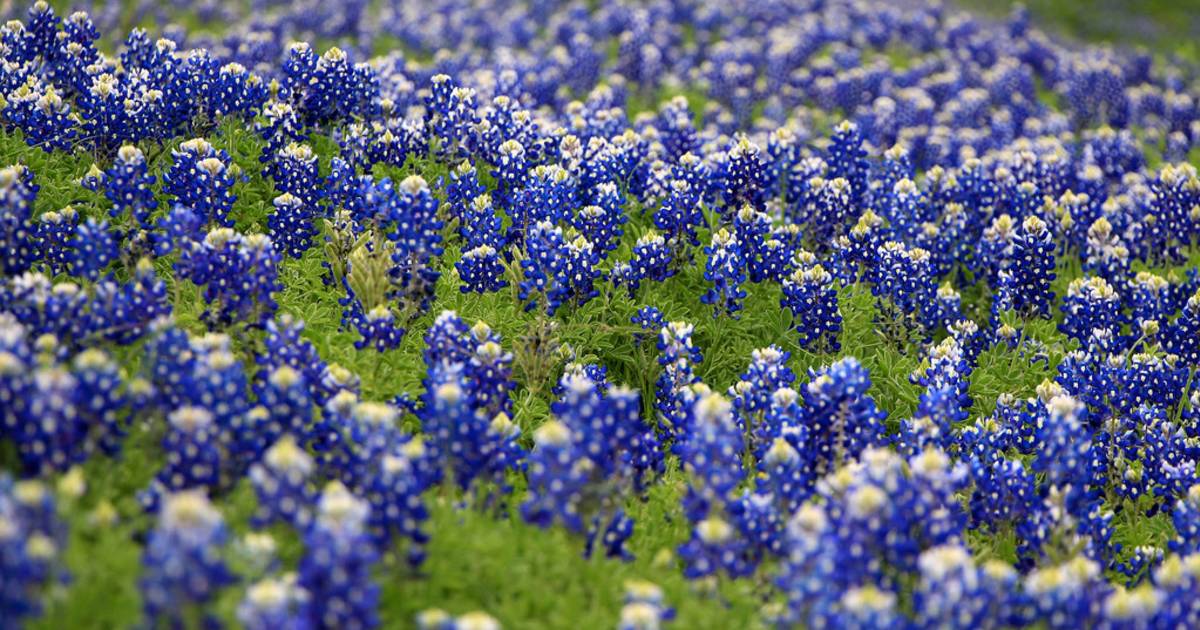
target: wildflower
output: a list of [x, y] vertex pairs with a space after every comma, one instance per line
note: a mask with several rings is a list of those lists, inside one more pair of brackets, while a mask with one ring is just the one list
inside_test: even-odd
[[632, 258], [625, 273], [619, 275], [614, 271], [613, 279], [614, 284], [625, 284], [632, 299], [644, 281], [662, 282], [675, 274], [675, 270], [671, 267], [671, 255], [666, 245], [666, 239], [652, 230], [641, 236], [633, 247]]
[[246, 593], [237, 610], [237, 619], [249, 630], [266, 630], [283, 627], [295, 627], [302, 623], [300, 616], [307, 595], [296, 585], [297, 575], [290, 573], [279, 577], [266, 578], [252, 584], [246, 589]]
[[72, 274], [93, 281], [118, 257], [117, 244], [110, 231], [106, 221], [98, 222], [91, 218], [77, 227], [70, 245], [74, 251], [70, 254]]
[[714, 318], [726, 314], [736, 318], [736, 314], [742, 307], [742, 303], [747, 293], [739, 286], [746, 278], [742, 247], [736, 236], [723, 228], [712, 236], [712, 244], [704, 249], [707, 257], [704, 278], [714, 285], [700, 298], [703, 303], [714, 305]]
[[149, 215], [158, 207], [153, 188], [155, 177], [149, 173], [145, 157], [139, 149], [132, 145], [124, 145], [118, 150], [113, 165], [106, 171], [100, 174], [98, 183], [103, 186], [105, 196], [113, 205], [109, 212], [111, 217], [118, 218], [128, 211], [132, 219], [143, 228], [150, 228]]
[[214, 149], [207, 141], [197, 138], [183, 143], [179, 149], [172, 151], [173, 165], [163, 177], [163, 192], [174, 196], [178, 203], [187, 207], [201, 217], [204, 223], [227, 227], [232, 226], [232, 221], [227, 217], [236, 199], [231, 190], [234, 181], [230, 168], [230, 158], [225, 152]]
[[664, 596], [661, 588], [652, 583], [639, 580], [630, 580], [625, 583], [625, 597], [618, 624], [618, 630], [656, 630], [674, 618], [675, 613], [674, 609], [666, 605]]
[[32, 480], [15, 482], [7, 475], [0, 475], [0, 568], [4, 577], [4, 594], [0, 599], [0, 609], [4, 612], [6, 622], [17, 624], [34, 617], [42, 610], [42, 597], [44, 589], [57, 572], [56, 567], [60, 565], [65, 543], [65, 529], [56, 516], [54, 496], [40, 481]]
[[328, 484], [321, 494], [314, 523], [304, 534], [305, 554], [300, 561], [297, 582], [308, 598], [303, 613], [306, 623], [315, 628], [341, 627], [372, 628], [379, 624], [378, 611], [379, 587], [372, 581], [371, 572], [378, 556], [366, 529], [370, 509], [367, 503], [351, 494], [344, 486], [335, 481]]
[[318, 232], [315, 222], [315, 209], [299, 198], [289, 193], [284, 193], [273, 200], [274, 211], [268, 215], [268, 227], [272, 241], [291, 258], [300, 258], [313, 244], [313, 238]]
[[833, 287], [833, 277], [819, 263], [806, 268], [799, 268], [783, 281], [783, 293], [780, 306], [789, 310], [793, 318], [793, 325], [800, 336], [800, 345], [806, 349], [810, 348], [836, 351], [841, 347], [838, 339], [842, 326], [842, 319], [836, 291]]
[[198, 489], [165, 496], [156, 527], [151, 533], [143, 554], [143, 572], [140, 582], [144, 614], [149, 624], [163, 623], [182, 624], [190, 609], [203, 606], [212, 599], [220, 588], [233, 582], [234, 577], [222, 560], [220, 548], [226, 542], [227, 532], [221, 515], [206, 497], [203, 490]]

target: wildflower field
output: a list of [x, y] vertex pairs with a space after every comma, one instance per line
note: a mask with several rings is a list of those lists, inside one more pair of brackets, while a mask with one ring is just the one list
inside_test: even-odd
[[1031, 9], [876, 0], [324, 0], [17, 2], [0, 10], [0, 166], [0, 630], [100, 628], [417, 629], [1066, 628], [1155, 629], [1200, 627], [1200, 54], [1200, 9], [1191, 2], [1031, 2]]

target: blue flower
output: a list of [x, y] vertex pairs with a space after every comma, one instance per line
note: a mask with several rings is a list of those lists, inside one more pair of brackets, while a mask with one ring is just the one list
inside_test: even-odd
[[74, 208], [68, 206], [59, 211], [53, 211], [42, 214], [39, 218], [35, 233], [36, 242], [42, 260], [51, 276], [65, 272], [75, 258], [74, 246], [79, 226], [79, 217]]
[[625, 597], [618, 624], [618, 630], [654, 630], [675, 618], [675, 610], [667, 605], [662, 589], [654, 583], [638, 580], [630, 580], [625, 583]]
[[213, 599], [218, 590], [234, 581], [234, 577], [225, 564], [220, 552], [228, 534], [221, 515], [206, 497], [202, 489], [165, 495], [156, 526], [151, 533], [142, 556], [143, 573], [139, 583], [143, 601], [143, 610], [147, 623], [154, 625], [161, 624], [182, 625], [192, 611]]
[[156, 178], [148, 172], [148, 167], [144, 154], [134, 145], [124, 145], [118, 151], [112, 166], [106, 171], [100, 173], [98, 184], [102, 185], [105, 196], [114, 205], [109, 212], [113, 218], [121, 217], [127, 211], [136, 223], [145, 229], [150, 227], [149, 215], [158, 207], [153, 188]]
[[506, 269], [497, 250], [491, 245], [483, 244], [463, 252], [459, 261], [455, 262], [455, 267], [463, 283], [459, 288], [463, 294], [474, 292], [480, 294], [495, 292], [507, 286], [508, 282], [504, 278]]
[[183, 143], [178, 150], [172, 150], [173, 164], [163, 178], [163, 192], [174, 196], [178, 204], [184, 205], [203, 218], [204, 223], [228, 227], [234, 223], [228, 216], [237, 198], [231, 192], [234, 181], [229, 165], [230, 159], [226, 152], [215, 150], [205, 139], [197, 138]]
[[26, 167], [18, 165], [4, 168], [0, 172], [0, 249], [0, 268], [7, 277], [14, 277], [29, 270], [37, 256], [34, 246], [36, 237], [34, 227], [31, 223], [33, 205], [39, 188], [33, 181], [33, 173]]
[[315, 208], [289, 193], [284, 193], [273, 200], [274, 211], [268, 215], [268, 227], [271, 238], [283, 252], [292, 258], [300, 258], [313, 244], [313, 239], [319, 231], [315, 222], [316, 217]]
[[314, 461], [297, 443], [296, 439], [289, 434], [284, 436], [265, 452], [262, 461], [253, 465], [249, 471], [249, 477], [258, 497], [255, 524], [260, 527], [279, 521], [292, 525], [298, 531], [305, 531], [311, 521], [315, 494], [308, 485], [314, 469]]
[[194, 490], [201, 493], [216, 488], [221, 471], [220, 427], [214, 424], [214, 414], [202, 407], [186, 406], [172, 411], [168, 417], [169, 428], [162, 442], [166, 460], [151, 485], [140, 497], [144, 507], [151, 511], [160, 509], [170, 494], [187, 490]]
[[6, 627], [16, 628], [41, 612], [44, 592], [57, 573], [66, 539], [66, 527], [58, 521], [53, 494], [38, 480], [14, 481], [6, 474], [0, 475], [0, 572], [4, 577], [4, 588], [0, 597], [0, 611], [4, 616]]
[[685, 390], [699, 380], [695, 373], [695, 368], [703, 359], [701, 352], [692, 342], [693, 326], [686, 322], [670, 322], [659, 330], [657, 346], [660, 352], [658, 363], [663, 368], [656, 381], [655, 406], [659, 414], [658, 423], [662, 432], [677, 437], [682, 436], [686, 430], [686, 420], [690, 412], [685, 401]]
[[248, 586], [244, 597], [237, 609], [237, 620], [249, 630], [271, 630], [279, 628], [293, 628], [301, 630], [309, 627], [301, 615], [307, 595], [297, 586], [297, 577], [293, 572], [277, 578], [265, 578]]
[[839, 337], [842, 327], [842, 318], [838, 303], [837, 292], [833, 284], [833, 277], [819, 263], [799, 268], [782, 282], [782, 294], [780, 306], [789, 310], [793, 318], [793, 326], [798, 333], [801, 347], [808, 349], [837, 351], [840, 347]]
[[614, 272], [613, 282], [623, 284], [627, 287], [631, 299], [635, 294], [643, 281], [662, 282], [676, 273], [672, 265], [672, 258], [664, 237], [653, 231], [649, 231], [639, 238], [632, 251], [632, 258], [628, 264], [628, 270], [623, 276], [619, 276]]
[[714, 305], [714, 318], [726, 315], [736, 318], [747, 293], [740, 287], [746, 278], [743, 245], [734, 234], [723, 228], [713, 235], [711, 245], [705, 248], [707, 258], [704, 276], [713, 286], [701, 298], [702, 303]]
[[100, 275], [119, 255], [117, 243], [109, 229], [107, 221], [97, 222], [94, 218], [90, 218], [76, 228], [71, 243], [72, 252], [70, 253], [72, 274], [94, 282]]
[[340, 483], [331, 481], [322, 492], [315, 521], [304, 534], [306, 554], [300, 559], [297, 584], [307, 595], [303, 613], [306, 623], [312, 628], [335, 627], [373, 628], [379, 625], [378, 613], [379, 586], [374, 583], [371, 574], [379, 556], [367, 530], [370, 508], [366, 502], [354, 496]]

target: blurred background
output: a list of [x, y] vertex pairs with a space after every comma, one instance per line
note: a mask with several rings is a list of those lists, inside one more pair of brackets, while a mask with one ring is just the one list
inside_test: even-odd
[[[1121, 45], [1143, 46], [1157, 53], [1169, 56], [1173, 54], [1192, 61], [1200, 61], [1200, 0], [1024, 0], [1023, 4], [1029, 11], [1035, 24], [1047, 31], [1068, 39], [1092, 42], [1108, 42]], [[1022, 3], [990, 0], [957, 0], [959, 6], [996, 18], [1002, 18], [1010, 12], [1013, 6]]]

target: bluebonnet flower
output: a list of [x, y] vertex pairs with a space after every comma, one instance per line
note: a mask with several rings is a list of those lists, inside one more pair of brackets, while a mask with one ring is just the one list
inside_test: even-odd
[[923, 324], [927, 318], [923, 317], [924, 310], [933, 303], [936, 292], [936, 283], [929, 253], [922, 248], [908, 248], [898, 241], [888, 241], [877, 250], [874, 266], [867, 271], [865, 277], [871, 284], [871, 292], [877, 298], [878, 320], [893, 339], [905, 339], [914, 327], [919, 331], [925, 332]]
[[579, 514], [579, 503], [583, 500], [582, 492], [590, 475], [589, 465], [576, 459], [575, 437], [570, 429], [562, 422], [551, 418], [534, 432], [535, 445], [530, 455], [528, 470], [531, 497], [521, 505], [522, 516], [526, 520], [545, 527], [559, 520], [569, 531], [580, 532], [584, 529], [583, 515]]
[[14, 277], [29, 270], [37, 256], [34, 246], [36, 236], [34, 227], [31, 223], [33, 205], [39, 188], [33, 181], [33, 172], [23, 165], [17, 165], [0, 169], [0, 203], [3, 210], [0, 214], [0, 248], [3, 252], [0, 267], [6, 276]]
[[343, 485], [335, 481], [327, 485], [321, 495], [314, 523], [304, 534], [306, 553], [300, 560], [297, 584], [308, 595], [303, 614], [308, 627], [319, 628], [343, 627], [368, 629], [378, 626], [379, 587], [373, 581], [371, 572], [379, 557], [366, 528], [371, 511], [367, 503], [351, 494]]
[[788, 595], [788, 621], [817, 625], [839, 619], [847, 612], [844, 598], [858, 585], [867, 584], [893, 589], [897, 577], [917, 569], [922, 551], [957, 541], [964, 516], [955, 495], [966, 482], [965, 465], [953, 463], [943, 451], [930, 449], [905, 462], [896, 454], [883, 449], [866, 449], [858, 461], [829, 474], [818, 486], [822, 501], [805, 503], [795, 514], [788, 526], [789, 549], [780, 583]]
[[714, 317], [728, 315], [736, 318], [746, 294], [740, 284], [746, 279], [743, 246], [734, 234], [723, 228], [712, 236], [712, 244], [705, 249], [706, 256], [705, 279], [714, 285], [701, 298], [702, 303], [714, 305]]
[[836, 351], [841, 347], [838, 338], [842, 328], [842, 319], [832, 275], [819, 264], [799, 267], [782, 282], [782, 294], [780, 306], [789, 310], [793, 318], [793, 326], [799, 334], [801, 348]]
[[162, 624], [181, 625], [193, 609], [204, 605], [213, 599], [219, 589], [233, 582], [234, 577], [225, 564], [220, 551], [227, 538], [227, 531], [220, 513], [211, 504], [201, 489], [169, 494], [164, 498], [157, 525], [151, 533], [143, 554], [143, 573], [139, 583], [143, 601], [143, 611], [147, 622], [153, 625]]
[[270, 175], [274, 179], [276, 188], [280, 193], [289, 194], [299, 199], [307, 207], [315, 209], [323, 197], [323, 183], [318, 173], [317, 156], [308, 145], [293, 142], [287, 145], [276, 153]]
[[1119, 286], [1127, 279], [1130, 263], [1130, 251], [1123, 243], [1121, 238], [1108, 218], [1101, 216], [1088, 227], [1085, 244], [1082, 252], [1084, 272], [1099, 275], [1111, 284]]
[[[666, 325], [665, 319], [660, 310], [652, 306], [646, 306], [639, 309], [631, 319], [631, 323], [638, 325], [642, 331], [655, 331], [655, 334]], [[634, 333], [634, 340], [635, 344], [640, 346], [646, 339], [648, 333], [644, 332]]]
[[[531, 198], [537, 194], [537, 180], [541, 179], [540, 174], [548, 172], [544, 169], [535, 169], [532, 178], [526, 178], [530, 173], [529, 164], [524, 145], [516, 139], [510, 139], [500, 144], [497, 148], [495, 166], [492, 173], [497, 182], [496, 197], [499, 205], [504, 208], [511, 208], [514, 212], [514, 217], [527, 217], [533, 209], [529, 207]], [[565, 170], [555, 168], [552, 172], [556, 177], [565, 179], [568, 174]], [[547, 209], [563, 212], [566, 208], [552, 208]], [[525, 221], [513, 220], [514, 226]], [[512, 236], [519, 232], [510, 232], [510, 241]]]
[[264, 165], [264, 174], [272, 176], [277, 154], [291, 143], [305, 140], [301, 122], [293, 106], [286, 102], [272, 99], [263, 105], [260, 120], [255, 123], [254, 129], [265, 142], [259, 161]]
[[408, 307], [422, 313], [429, 308], [440, 273], [434, 268], [433, 261], [442, 254], [441, 241], [442, 222], [436, 216], [438, 203], [432, 194], [426, 181], [417, 175], [405, 178], [393, 191], [390, 180], [385, 180], [376, 187], [382, 194], [393, 199], [388, 208], [386, 220], [393, 227], [386, 232], [388, 239], [396, 245], [391, 257], [392, 267], [389, 272], [394, 291], [407, 303]]
[[107, 221], [98, 222], [90, 217], [87, 221], [77, 226], [70, 244], [72, 250], [70, 254], [72, 275], [93, 281], [118, 257], [117, 243], [109, 229]]
[[728, 395], [732, 398], [735, 420], [743, 429], [753, 432], [763, 419], [763, 414], [767, 412], [773, 403], [773, 398], [780, 389], [790, 387], [795, 379], [795, 373], [786, 366], [791, 354], [774, 345], [765, 348], [755, 349], [751, 355], [751, 362], [746, 371], [739, 376], [739, 381], [729, 389]]
[[700, 349], [693, 345], [692, 337], [694, 326], [686, 322], [669, 322], [659, 330], [657, 345], [659, 352], [658, 362], [662, 369], [656, 381], [655, 406], [659, 415], [660, 431], [679, 438], [687, 431], [686, 422], [691, 410], [687, 408], [685, 392], [690, 386], [699, 381], [694, 369], [703, 359]]
[[496, 248], [491, 245], [483, 244], [463, 252], [459, 261], [455, 262], [455, 267], [463, 283], [459, 288], [462, 293], [486, 293], [495, 292], [507, 286], [508, 282], [504, 278], [506, 269]]
[[1193, 295], [1188, 298], [1178, 317], [1167, 325], [1163, 340], [1163, 348], [1167, 351], [1180, 357], [1183, 362], [1189, 365], [1195, 365], [1200, 364], [1200, 288]]
[[284, 193], [273, 200], [274, 209], [268, 216], [268, 228], [271, 239], [285, 253], [292, 258], [300, 258], [313, 244], [313, 240], [318, 232], [315, 208], [291, 193]]
[[94, 183], [92, 187], [101, 186], [106, 197], [113, 205], [109, 212], [111, 217], [118, 218], [128, 211], [131, 218], [142, 228], [150, 228], [149, 216], [157, 207], [153, 186], [156, 180], [154, 176], [148, 172], [148, 166], [144, 154], [134, 145], [124, 145], [118, 151], [112, 166], [106, 172], [94, 167], [96, 175], [89, 175]]
[[77, 135], [76, 118], [70, 104], [52, 84], [47, 84], [31, 75], [24, 84], [5, 95], [4, 115], [8, 123], [21, 129], [27, 145], [49, 151], [70, 149]]
[[227, 228], [216, 228], [207, 234], [202, 243], [185, 252], [177, 264], [177, 271], [197, 284], [203, 286], [203, 295], [209, 307], [204, 316], [211, 324], [226, 325], [235, 322], [243, 322], [252, 326], [257, 326], [272, 318], [277, 307], [274, 295], [283, 288], [277, 276], [281, 258], [269, 237], [259, 234], [244, 235]]
[[1039, 316], [1048, 316], [1053, 296], [1050, 285], [1055, 276], [1055, 262], [1053, 237], [1046, 223], [1034, 215], [1024, 218], [1021, 231], [1014, 239], [1012, 268], [1014, 307], [1018, 311]]
[[378, 470], [368, 475], [366, 497], [371, 506], [370, 524], [380, 545], [397, 535], [405, 537], [412, 541], [405, 555], [410, 565], [418, 567], [425, 559], [424, 546], [429, 536], [420, 528], [428, 518], [428, 510], [421, 496], [431, 480], [425, 469], [426, 448], [420, 438], [413, 438], [379, 457], [377, 462]]
[[[6, 427], [6, 431], [15, 443], [25, 470], [33, 474], [44, 474], [56, 471], [64, 471], [87, 458], [94, 447], [97, 439], [105, 436], [105, 431], [114, 429], [113, 425], [90, 426], [87, 421], [95, 418], [83, 415], [76, 403], [76, 396], [88, 392], [80, 384], [75, 374], [61, 367], [46, 366], [36, 370], [23, 389], [21, 398], [14, 401], [15, 417], [7, 420], [16, 424]], [[108, 405], [113, 403], [103, 399], [95, 402], [102, 421]]]
[[1024, 591], [1031, 603], [1034, 612], [1030, 617], [1030, 621], [1043, 623], [1052, 628], [1066, 628], [1078, 623], [1096, 623], [1101, 619], [1103, 600], [1110, 589], [1100, 576], [1100, 567], [1093, 561], [1081, 556], [1058, 564], [1034, 570], [1024, 578]]
[[0, 476], [0, 567], [2, 571], [4, 587], [0, 596], [0, 611], [5, 615], [4, 628], [17, 628], [41, 612], [43, 592], [57, 575], [65, 542], [65, 527], [58, 521], [53, 494], [38, 480], [14, 481], [5, 473]]
[[638, 580], [630, 580], [625, 583], [625, 597], [618, 624], [618, 630], [656, 630], [675, 617], [675, 610], [667, 605], [662, 589], [654, 583]]
[[427, 331], [424, 338], [426, 347], [422, 355], [427, 369], [427, 376], [431, 376], [434, 370], [444, 364], [466, 364], [476, 348], [476, 344], [490, 337], [491, 329], [481, 330], [482, 334], [476, 335], [470, 326], [454, 311], [446, 310], [441, 312]]
[[[778, 514], [784, 516], [794, 513], [811, 494], [816, 481], [800, 453], [792, 442], [802, 443], [804, 430], [798, 426], [772, 419], [772, 424], [779, 424], [779, 436], [773, 438], [762, 452], [758, 465], [759, 472], [758, 491], [769, 495]], [[783, 408], [793, 405], [797, 397], [795, 390], [785, 389], [776, 392], [774, 407]], [[778, 531], [774, 535], [778, 540]], [[774, 554], [780, 549], [773, 549]]]
[[481, 611], [472, 611], [455, 617], [440, 609], [433, 608], [421, 611], [416, 618], [416, 627], [420, 630], [501, 630], [501, 623], [490, 615]]
[[1149, 272], [1143, 271], [1137, 273], [1128, 287], [1128, 301], [1132, 307], [1131, 322], [1140, 330], [1147, 326], [1155, 326], [1170, 319], [1177, 307], [1173, 298], [1174, 288], [1169, 280]]
[[494, 209], [491, 196], [486, 194], [481, 194], [463, 203], [463, 207], [459, 211], [459, 232], [464, 242], [464, 251], [486, 245], [491, 247], [498, 251], [503, 250], [505, 246], [505, 240], [501, 231], [502, 221]]
[[828, 179], [844, 178], [849, 188], [849, 193], [854, 200], [859, 200], [867, 193], [869, 164], [866, 158], [866, 152], [862, 145], [863, 140], [857, 125], [848, 121], [843, 121], [836, 126], [830, 139], [825, 158], [829, 169], [827, 175]]
[[251, 118], [266, 100], [268, 96], [268, 89], [260, 77], [249, 71], [241, 64], [233, 62], [221, 66], [218, 71], [214, 83], [210, 88], [208, 106], [211, 110], [212, 115], [218, 117], [232, 115], [247, 119]]
[[315, 493], [308, 487], [309, 479], [314, 469], [314, 461], [297, 443], [292, 435], [285, 435], [267, 450], [262, 460], [250, 469], [249, 475], [258, 499], [255, 521], [260, 527], [278, 521], [287, 523], [304, 532], [311, 520], [312, 506], [315, 502]]
[[619, 504], [626, 494], [642, 491], [664, 466], [655, 433], [640, 418], [640, 400], [635, 391], [619, 387], [603, 388], [608, 385], [584, 373], [569, 372], [560, 381], [561, 399], [552, 405], [555, 425], [543, 425], [535, 435], [537, 446], [530, 456], [530, 497], [522, 506], [522, 514], [529, 521], [544, 527], [559, 519], [570, 531], [586, 535], [585, 556], [590, 556], [599, 541], [606, 556], [628, 559], [632, 557], [623, 545], [633, 530], [633, 521], [624, 514]]
[[521, 281], [518, 299], [526, 303], [526, 310], [536, 309], [543, 300], [546, 314], [553, 316], [563, 304], [581, 306], [600, 293], [594, 285], [600, 277], [600, 271], [597, 267], [600, 255], [590, 241], [581, 235], [568, 240], [562, 229], [542, 220], [532, 227], [526, 244], [527, 256], [521, 263], [525, 279]]
[[732, 212], [746, 204], [756, 205], [761, 202], [768, 185], [768, 172], [760, 155], [762, 150], [745, 136], [740, 136], [733, 141], [732, 146], [727, 152], [728, 160], [728, 170], [725, 177], [723, 194], [725, 205]]
[[426, 124], [430, 131], [430, 135], [438, 140], [439, 145], [438, 150], [441, 155], [448, 158], [462, 157], [471, 147], [472, 128], [478, 119], [475, 107], [475, 90], [458, 86], [450, 76], [443, 74], [437, 74], [430, 79], [430, 93], [426, 100]]
[[771, 239], [771, 220], [765, 213], [757, 211], [753, 206], [745, 205], [732, 216], [735, 237], [740, 246], [743, 261], [749, 273], [749, 279], [754, 282], [761, 282], [769, 278], [774, 279], [772, 275], [772, 256], [768, 250], [768, 243]]
[[156, 222], [156, 232], [151, 237], [153, 244], [153, 254], [157, 256], [165, 256], [174, 251], [185, 252], [195, 249], [204, 240], [205, 232], [205, 221], [203, 217], [183, 205], [175, 205], [168, 213]]
[[356, 394], [344, 390], [328, 400], [322, 413], [330, 419], [329, 424], [336, 436], [336, 441], [331, 448], [319, 454], [322, 471], [346, 484], [348, 488], [361, 490], [367, 487], [374, 470], [383, 456], [405, 443], [405, 437], [399, 426], [400, 410], [392, 405], [373, 402], [360, 402]]
[[172, 150], [173, 164], [163, 178], [163, 192], [174, 196], [177, 202], [187, 207], [203, 218], [204, 223], [228, 227], [233, 224], [228, 215], [236, 199], [231, 190], [234, 182], [229, 156], [223, 151], [216, 150], [205, 140], [198, 138], [183, 143], [178, 150]]
[[670, 185], [670, 192], [654, 215], [654, 223], [656, 228], [662, 231], [672, 252], [672, 260], [682, 262], [687, 248], [699, 246], [698, 228], [704, 224], [704, 217], [700, 209], [700, 191], [693, 188], [693, 184], [683, 179], [673, 179]]
[[913, 601], [919, 627], [939, 627], [968, 628], [995, 623], [1018, 623], [1020, 597], [1017, 592], [1018, 575], [1014, 569], [1001, 561], [993, 560], [978, 565], [967, 549], [959, 544], [951, 543], [928, 549], [918, 559], [920, 579]]
[[691, 482], [684, 500], [684, 513], [694, 525], [707, 517], [719, 517], [725, 506], [732, 498], [732, 492], [743, 477], [742, 460], [743, 446], [742, 433], [732, 416], [732, 404], [721, 395], [697, 391], [697, 398], [689, 414], [689, 424], [684, 438], [675, 445], [674, 449], [680, 456], [683, 468], [689, 475]]
[[[621, 226], [627, 219], [621, 206], [607, 207], [596, 205], [590, 205], [579, 209], [574, 218], [574, 225], [577, 230], [604, 253], [614, 250], [618, 245], [623, 232]], [[609, 187], [613, 184], [604, 184]]]
[[809, 182], [814, 196], [812, 213], [807, 224], [808, 240], [817, 251], [826, 251], [836, 239], [848, 231], [848, 225], [853, 219], [856, 208], [853, 205], [853, 190], [849, 180], [842, 177], [828, 179], [816, 177]]
[[1179, 362], [1178, 357], [1159, 353], [1140, 352], [1126, 358], [1118, 355], [1111, 355], [1106, 363], [1113, 383], [1124, 385], [1109, 392], [1109, 400], [1114, 411], [1121, 413], [1129, 413], [1144, 405], [1152, 405], [1170, 409], [1175, 408], [1183, 398], [1188, 375], [1188, 368]]
[[487, 189], [479, 180], [478, 172], [473, 164], [469, 160], [464, 160], [449, 173], [450, 180], [444, 187], [450, 217], [459, 220], [459, 231], [464, 240], [472, 242], [468, 234], [475, 231], [475, 224], [465, 218], [467, 212], [479, 197], [486, 195]]
[[377, 74], [366, 64], [352, 64], [347, 53], [338, 47], [331, 47], [317, 59], [306, 43], [293, 44], [289, 52], [289, 58], [284, 64], [285, 85], [303, 120], [311, 124], [324, 124], [347, 120], [354, 116], [365, 117], [377, 116], [379, 112], [379, 87]]
[[1089, 485], [1091, 478], [1089, 451], [1091, 447], [1091, 437], [1086, 424], [1086, 407], [1072, 397], [1059, 395], [1049, 401], [1045, 407], [1044, 417], [1040, 416], [1037, 434], [1039, 446], [1037, 457], [1034, 462], [1034, 471], [1046, 473], [1048, 485], [1059, 489], [1066, 494], [1067, 508], [1073, 514], [1080, 516], [1090, 498]]
[[[74, 393], [76, 411], [89, 433], [89, 439], [101, 450], [111, 456], [119, 451], [122, 439], [125, 435], [125, 424], [127, 419], [122, 417], [130, 398], [130, 393], [126, 391], [126, 384], [116, 363], [106, 352], [92, 347], [76, 355], [73, 361], [73, 369], [77, 387]], [[129, 388], [134, 389], [134, 385], [130, 383]]]
[[1124, 319], [1122, 312], [1120, 297], [1102, 277], [1081, 277], [1072, 281], [1064, 298], [1062, 308], [1065, 316], [1059, 329], [1072, 338], [1084, 344], [1099, 330], [1102, 335], [1114, 336], [1119, 335]]
[[528, 239], [531, 232], [538, 223], [545, 221], [555, 224], [572, 218], [572, 211], [578, 203], [577, 184], [568, 170], [560, 166], [541, 165], [529, 171], [522, 187], [507, 199], [502, 196], [496, 198], [499, 207], [506, 210], [511, 222], [505, 233], [506, 240], [509, 244], [524, 245]]
[[475, 408], [471, 390], [461, 364], [444, 363], [431, 368], [428, 380], [429, 388], [424, 396], [424, 404], [420, 415], [424, 432], [431, 437], [429, 443], [430, 456], [438, 465], [447, 478], [464, 490], [469, 490], [478, 483], [492, 481], [499, 485], [501, 492], [507, 492], [508, 488], [503, 479], [506, 469], [515, 463], [510, 454], [519, 432], [512, 423], [485, 416], [482, 410]]
[[678, 548], [679, 554], [686, 564], [684, 575], [690, 579], [706, 578], [722, 572], [734, 578], [743, 577], [753, 572], [755, 565], [746, 559], [748, 543], [739, 536], [734, 526], [719, 516], [712, 516], [699, 521], [694, 526], [689, 540]]
[[623, 272], [613, 271], [613, 283], [625, 285], [632, 299], [643, 281], [662, 282], [675, 274], [670, 251], [667, 247], [666, 241], [662, 236], [651, 230], [639, 238], [632, 251], [632, 258]]
[[518, 387], [513, 379], [513, 354], [504, 350], [499, 334], [495, 332], [484, 322], [478, 322], [470, 328], [472, 342], [476, 344], [466, 363], [466, 370], [470, 377], [469, 385], [472, 389], [472, 401], [476, 407], [494, 418], [495, 414], [508, 414], [512, 412], [512, 402], [511, 395]]
[[266, 413], [256, 428], [254, 455], [261, 454], [283, 436], [291, 434], [303, 445], [308, 445], [315, 437], [312, 430], [313, 402], [303, 373], [287, 365], [283, 365], [272, 370], [264, 381], [256, 383], [254, 389], [260, 406]]
[[870, 387], [870, 379], [867, 369], [851, 356], [818, 370], [810, 370], [810, 382], [801, 390], [804, 404], [800, 422], [808, 428], [809, 440], [805, 447], [809, 450], [805, 455], [816, 474], [823, 474], [835, 469], [844, 461], [855, 458], [863, 449], [878, 444], [883, 435], [883, 423], [886, 413], [878, 408], [873, 398], [865, 393]]
[[307, 595], [298, 587], [296, 574], [289, 573], [279, 577], [271, 577], [260, 580], [247, 587], [245, 595], [237, 609], [237, 620], [249, 630], [271, 630], [277, 628], [307, 628], [301, 616]]
[[42, 261], [51, 275], [57, 275], [67, 270], [74, 257], [73, 246], [79, 225], [79, 217], [77, 212], [72, 206], [66, 206], [60, 211], [46, 212], [39, 217], [35, 232], [35, 237]]
[[214, 414], [205, 408], [194, 406], [185, 406], [172, 411], [168, 417], [169, 427], [162, 444], [167, 457], [164, 465], [141, 498], [144, 506], [150, 510], [160, 509], [163, 499], [173, 493], [188, 490], [203, 492], [216, 488], [221, 471], [220, 427], [214, 423]]

